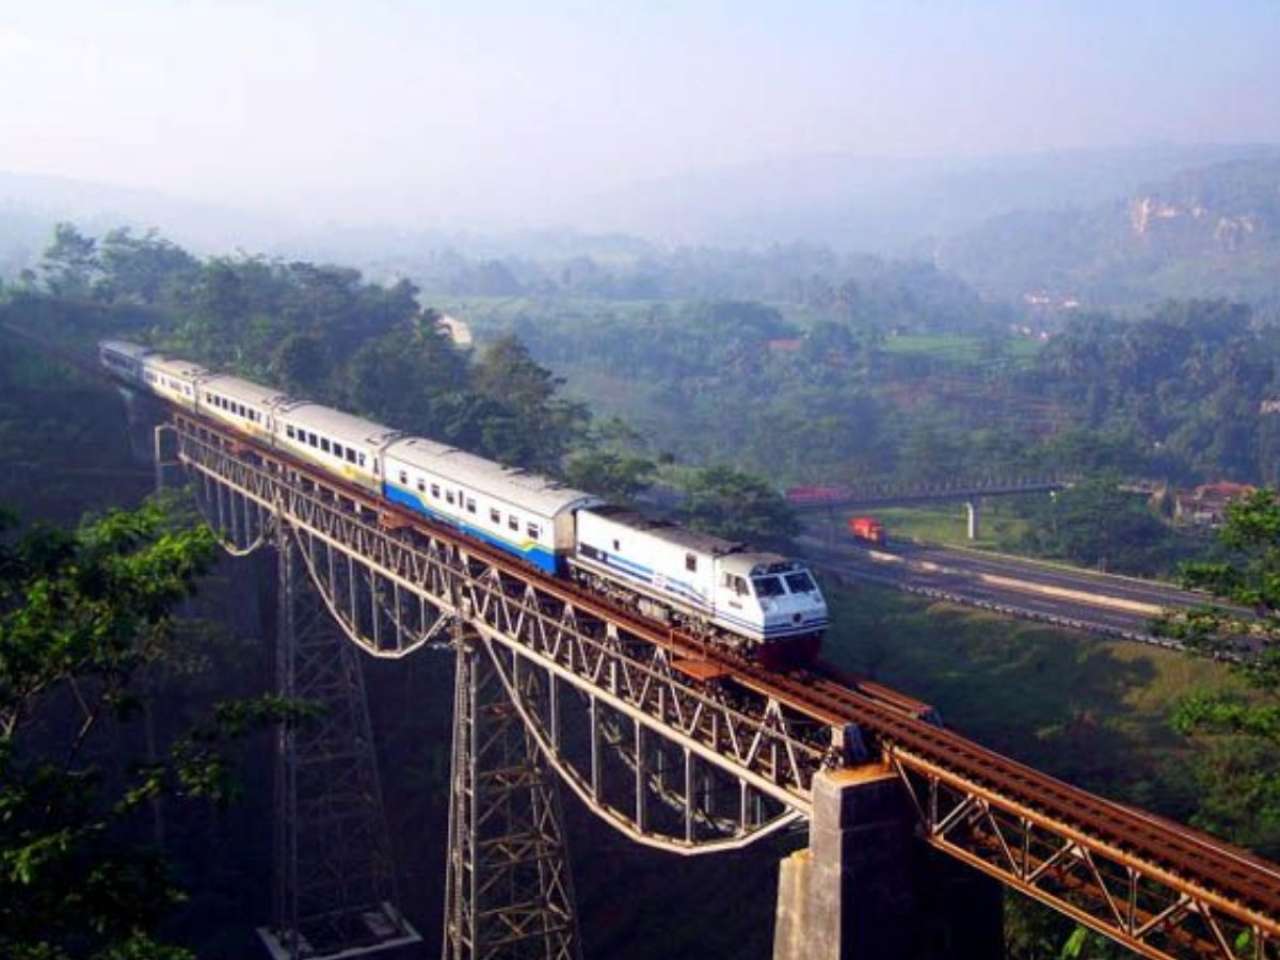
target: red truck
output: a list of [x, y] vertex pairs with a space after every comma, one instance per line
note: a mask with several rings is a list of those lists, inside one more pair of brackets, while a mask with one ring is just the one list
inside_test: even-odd
[[862, 541], [883, 545], [886, 541], [885, 531], [882, 523], [873, 517], [865, 516], [861, 516], [848, 519], [848, 528], [855, 538]]

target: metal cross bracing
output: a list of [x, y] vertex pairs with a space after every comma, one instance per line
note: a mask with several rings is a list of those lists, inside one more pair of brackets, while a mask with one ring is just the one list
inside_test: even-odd
[[443, 960], [581, 960], [573, 892], [554, 773], [549, 770], [505, 690], [489, 654], [463, 626], [455, 630], [456, 667], [443, 949]]
[[[271, 449], [251, 445], [187, 414], [178, 414], [179, 456], [201, 483], [223, 484], [259, 510], [274, 513], [294, 527], [309, 571], [350, 639], [376, 656], [399, 657], [437, 639], [451, 622], [465, 622], [492, 656], [509, 695], [545, 758], [595, 813], [638, 842], [686, 853], [705, 853], [744, 845], [811, 813], [810, 781], [817, 768], [859, 760], [863, 750], [902, 778], [925, 841], [1149, 957], [1280, 958], [1280, 867], [1171, 822], [1099, 798], [1000, 756], [922, 718], [896, 698], [839, 682], [818, 669], [781, 675], [703, 645], [698, 639], [645, 619], [351, 487]], [[565, 722], [576, 709], [586, 722]]]
[[332, 622], [300, 566], [297, 547], [286, 534], [277, 538], [278, 612], [276, 627], [277, 683], [279, 695], [320, 705], [321, 711], [312, 721], [282, 726], [278, 736], [276, 763], [274, 926], [264, 937], [274, 952], [295, 960], [302, 957], [355, 956], [419, 940], [396, 908], [399, 901], [359, 655]]

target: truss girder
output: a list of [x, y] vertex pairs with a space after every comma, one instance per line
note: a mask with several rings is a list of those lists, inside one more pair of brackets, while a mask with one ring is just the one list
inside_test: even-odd
[[555, 781], [497, 677], [490, 656], [459, 629], [457, 639], [448, 850], [443, 945], [443, 960], [582, 960], [572, 885]]
[[[464, 621], [514, 669], [540, 672], [549, 690], [562, 685], [584, 698], [590, 713], [606, 708], [654, 743], [671, 745], [696, 773], [712, 771], [733, 785], [737, 815], [714, 817], [698, 806], [696, 792], [683, 785], [689, 822], [731, 829], [657, 831], [634, 809], [604, 803], [600, 759], [593, 749], [579, 755], [562, 741], [563, 720], [550, 714], [570, 706], [559, 694], [548, 697], [545, 716], [522, 696], [508, 674], [503, 677], [539, 749], [575, 792], [601, 817], [637, 842], [685, 853], [709, 853], [743, 845], [808, 814], [811, 776], [831, 755], [830, 729], [774, 702], [759, 703], [747, 692], [694, 682], [674, 668], [672, 651], [632, 635], [619, 624], [582, 610], [560, 590], [501, 567], [447, 537], [421, 528], [388, 529], [374, 510], [349, 495], [270, 465], [233, 456], [198, 428], [179, 432], [179, 454], [187, 466], [277, 513], [332, 614], [350, 639], [376, 657], [402, 657], [442, 637], [442, 623]], [[653, 777], [651, 770], [630, 794], [640, 794]]]
[[[945, 744], [922, 753], [914, 745], [930, 727], [914, 718], [895, 717], [854, 690], [839, 696], [744, 668], [732, 672], [733, 682], [698, 682], [677, 667], [688, 651], [631, 628], [631, 615], [596, 601], [579, 603], [572, 588], [532, 573], [422, 522], [380, 524], [377, 500], [335, 485], [267, 452], [241, 457], [209, 426], [179, 417], [179, 457], [189, 468], [273, 512], [306, 546], [312, 572], [349, 638], [375, 656], [402, 656], [438, 639], [445, 620], [466, 623], [489, 649], [513, 704], [545, 758], [595, 813], [636, 841], [686, 853], [709, 852], [749, 842], [811, 810], [810, 780], [820, 766], [839, 763], [849, 735], [861, 736], [900, 776], [919, 816], [919, 832], [927, 842], [1149, 957], [1205, 957], [1280, 960], [1280, 911], [1260, 907], [1270, 896], [1231, 892], [1249, 883], [1216, 889], [1213, 880], [1170, 867], [1157, 847], [1116, 844], [1056, 802], [1040, 804], [1022, 788], [1008, 793], [947, 756]], [[737, 783], [743, 812], [735, 819], [697, 797], [719, 795], [692, 786], [706, 769]], [[587, 744], [566, 742], [563, 715], [577, 698], [588, 716]], [[610, 761], [631, 771], [633, 799], [621, 802], [607, 780]], [[546, 693], [533, 705], [521, 693], [520, 677], [536, 677]], [[684, 826], [655, 830], [660, 810], [683, 809]], [[1144, 833], [1177, 838], [1177, 825], [1151, 822]], [[1239, 865], [1257, 889], [1260, 867], [1253, 861]]]
[[1135, 862], [1131, 852], [1117, 845], [1102, 844], [1082, 830], [1048, 819], [1033, 809], [1013, 803], [983, 785], [957, 776], [928, 759], [896, 746], [888, 746], [889, 761], [905, 787], [919, 820], [921, 836], [932, 846], [1000, 880], [1004, 884], [1123, 944], [1140, 956], [1161, 959], [1191, 957], [1225, 960], [1277, 960], [1280, 956], [1280, 941], [1275, 934], [1276, 918], [1254, 916], [1201, 891], [1173, 873]]
[[311, 720], [284, 725], [279, 732], [276, 757], [274, 939], [291, 958], [359, 955], [386, 945], [417, 939], [394, 908], [398, 896], [359, 654], [332, 622], [307, 578], [294, 543], [287, 537], [278, 543], [277, 683], [279, 695], [319, 705], [319, 714]]

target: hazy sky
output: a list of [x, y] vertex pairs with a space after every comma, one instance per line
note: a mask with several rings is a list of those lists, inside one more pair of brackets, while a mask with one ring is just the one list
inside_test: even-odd
[[328, 216], [353, 212], [427, 221], [511, 211], [536, 219], [552, 215], [562, 200], [638, 180], [783, 156], [841, 152], [872, 155], [970, 155], [1157, 141], [1280, 141], [1280, 3], [1269, 0], [1060, 2], [845, 2], [601, 3], [372, 0], [186, 0], [0, 0], [0, 170], [47, 173], [156, 188], [179, 195]]

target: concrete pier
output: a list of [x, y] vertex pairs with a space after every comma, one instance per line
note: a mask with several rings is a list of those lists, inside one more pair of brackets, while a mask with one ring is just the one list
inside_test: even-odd
[[915, 814], [899, 777], [876, 763], [850, 769], [820, 773], [814, 778], [814, 807], [809, 846], [784, 859], [780, 866], [773, 960], [997, 960], [1002, 955], [1001, 888], [995, 881], [944, 858], [914, 837]]

